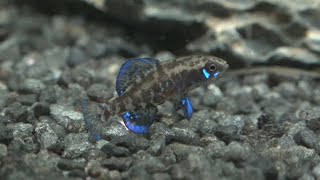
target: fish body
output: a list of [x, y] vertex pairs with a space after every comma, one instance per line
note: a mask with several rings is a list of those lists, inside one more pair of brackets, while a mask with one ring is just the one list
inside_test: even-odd
[[[221, 75], [229, 67], [226, 61], [217, 57], [211, 56], [187, 56], [160, 63], [158, 60], [149, 58], [130, 59], [123, 64], [120, 70], [116, 84], [116, 89], [119, 96], [112, 99], [97, 106], [95, 106], [96, 112], [104, 115], [105, 119], [118, 114], [123, 114], [123, 118], [126, 125], [130, 130], [136, 133], [145, 133], [151, 125], [157, 112], [156, 106], [164, 103], [167, 100], [177, 100], [181, 102], [179, 107], [178, 105], [176, 109], [182, 108], [186, 117], [190, 120], [193, 110], [190, 99], [186, 96], [188, 92], [202, 85], [205, 85], [210, 83]], [[135, 130], [134, 126], [146, 127], [145, 131], [138, 128], [140, 130]], [[84, 115], [89, 112], [84, 111]]]

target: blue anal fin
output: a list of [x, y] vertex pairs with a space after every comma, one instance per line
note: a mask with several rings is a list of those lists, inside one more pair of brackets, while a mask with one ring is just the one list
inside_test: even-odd
[[184, 115], [188, 120], [190, 120], [192, 116], [193, 112], [193, 107], [191, 102], [189, 98], [190, 97], [185, 96], [187, 97], [183, 97], [181, 100], [181, 103]]
[[145, 134], [149, 132], [150, 127], [155, 120], [158, 109], [154, 106], [147, 106], [146, 108], [142, 108], [135, 111], [134, 112], [130, 111], [126, 112], [122, 117], [125, 124], [128, 129], [132, 132], [136, 134]]
[[81, 110], [83, 114], [85, 125], [86, 128], [89, 134], [91, 139], [95, 141], [98, 141], [102, 139], [101, 135], [100, 135], [98, 127], [100, 127], [99, 124], [103, 111], [102, 107], [97, 103], [89, 101], [90, 100], [83, 100], [81, 104]]

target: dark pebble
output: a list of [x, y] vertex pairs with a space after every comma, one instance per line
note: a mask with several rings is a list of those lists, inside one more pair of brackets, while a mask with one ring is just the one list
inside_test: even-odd
[[12, 140], [13, 139], [13, 135], [12, 130], [11, 130], [8, 128], [2, 123], [0, 123], [0, 143], [8, 145]]
[[27, 110], [27, 106], [23, 106], [23, 105], [17, 102], [15, 102], [11, 104], [6, 108], [6, 110], [5, 114], [10, 117], [15, 121], [12, 122], [17, 122], [26, 121], [28, 113]]
[[16, 101], [21, 103], [23, 105], [31, 105], [37, 101], [37, 95], [33, 94], [29, 94], [25, 95], [19, 95], [16, 99]]
[[146, 169], [141, 167], [135, 166], [134, 166], [130, 168], [129, 171], [129, 175], [130, 179], [148, 180], [152, 179], [151, 178], [151, 175], [148, 173]]
[[132, 164], [132, 158], [130, 157], [126, 157], [120, 158], [112, 157], [110, 158], [105, 160], [100, 164], [104, 167], [109, 169], [110, 170], [114, 170], [125, 171], [129, 169], [129, 168]]
[[235, 125], [229, 125], [225, 126], [219, 126], [217, 127], [215, 133], [214, 131], [214, 135], [218, 137], [219, 139], [223, 141], [227, 144], [228, 144], [233, 141], [238, 140], [240, 140], [240, 135], [238, 133], [238, 127]]
[[41, 91], [39, 99], [40, 102], [46, 102], [50, 104], [52, 104], [56, 103], [57, 99], [56, 91], [54, 87], [50, 86], [48, 87], [47, 87], [43, 90]]
[[304, 146], [308, 148], [314, 149], [318, 152], [316, 153], [320, 153], [320, 140], [319, 136], [312, 131], [310, 130], [302, 130], [295, 134], [294, 139], [297, 144], [300, 145]]
[[129, 152], [136, 152], [139, 150], [146, 150], [149, 146], [149, 141], [145, 138], [141, 136], [132, 134], [131, 136], [123, 136], [115, 137], [110, 141], [113, 143], [118, 146], [122, 146], [127, 148], [131, 151]]
[[176, 157], [177, 161], [180, 161], [186, 159], [190, 153], [192, 153], [199, 152], [205, 150], [201, 147], [195, 146], [182, 144], [178, 143], [172, 143], [174, 144], [170, 144], [170, 146]]
[[175, 135], [175, 134], [166, 124], [162, 123], [159, 123], [157, 122], [151, 125], [153, 126], [150, 127], [150, 131], [151, 137], [153, 137], [164, 136], [167, 142], [169, 142]]
[[176, 156], [170, 146], [166, 146], [163, 151], [161, 155], [159, 157], [160, 160], [167, 166], [171, 165], [175, 163], [177, 161]]
[[118, 157], [125, 157], [130, 155], [130, 151], [127, 148], [114, 145], [115, 144], [108, 143], [106, 144], [100, 149], [109, 157], [113, 156]]
[[316, 118], [312, 118], [308, 120], [306, 120], [306, 126], [310, 129], [314, 131], [316, 131], [320, 130], [320, 117], [314, 117]]
[[49, 116], [50, 114], [50, 108], [48, 104], [46, 103], [38, 103], [33, 106], [33, 110], [34, 116], [38, 118], [38, 117], [43, 116]]
[[70, 177], [75, 177], [84, 178], [82, 179], [86, 178], [87, 175], [84, 171], [77, 169], [70, 171], [68, 175]]
[[83, 170], [84, 170], [85, 166], [85, 164], [84, 163], [76, 162], [72, 160], [66, 159], [60, 159], [58, 163], [57, 162], [57, 167], [62, 170], [66, 170], [67, 171], [76, 169]]
[[79, 66], [77, 67], [71, 71], [72, 82], [78, 83], [79, 84], [84, 87], [88, 87], [92, 82], [93, 78], [91, 74], [87, 71], [86, 67], [83, 67]]
[[139, 151], [133, 155], [133, 166], [142, 167], [146, 169], [148, 173], [152, 174], [156, 172], [163, 172], [166, 170], [166, 166], [161, 162], [161, 160], [156, 157], [152, 156], [152, 155], [145, 151]]
[[200, 139], [199, 135], [192, 131], [191, 129], [187, 128], [182, 128], [174, 127], [172, 129], [175, 134], [176, 135], [172, 138], [176, 141], [179, 142], [186, 144], [194, 145], [199, 144]]

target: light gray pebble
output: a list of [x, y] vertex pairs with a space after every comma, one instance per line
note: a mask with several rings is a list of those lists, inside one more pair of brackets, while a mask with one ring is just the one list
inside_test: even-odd
[[13, 134], [13, 137], [16, 138], [22, 138], [30, 136], [32, 136], [32, 134], [34, 130], [34, 126], [32, 124], [24, 123], [20, 122], [22, 123], [8, 124], [8, 126], [7, 127], [12, 130]]
[[39, 122], [36, 126], [35, 131], [36, 136], [42, 147], [43, 148], [48, 148], [54, 145], [58, 142], [59, 137], [58, 136], [50, 126], [48, 122], [44, 121], [43, 122]]
[[63, 143], [65, 148], [64, 147], [63, 157], [70, 158], [74, 158], [79, 157], [88, 151], [90, 147], [90, 144], [88, 139], [89, 137], [87, 133], [80, 133], [76, 134], [70, 133], [65, 138]]
[[221, 101], [222, 97], [223, 97], [223, 93], [222, 92], [216, 85], [212, 84], [210, 84], [205, 92], [205, 94], [203, 96], [203, 104], [207, 106], [214, 106]]
[[41, 81], [37, 79], [27, 79], [24, 81], [23, 82], [20, 88], [21, 93], [22, 92], [29, 93], [39, 94], [44, 88], [45, 90], [46, 85]]

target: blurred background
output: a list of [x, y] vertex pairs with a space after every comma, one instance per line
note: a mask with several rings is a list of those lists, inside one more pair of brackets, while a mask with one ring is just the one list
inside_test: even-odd
[[[320, 179], [320, 174], [320, 84], [320, 0], [130, 0], [0, 0], [0, 179], [131, 179], [278, 179]], [[129, 133], [118, 121], [122, 118], [116, 117], [104, 126], [103, 135], [109, 138], [95, 143], [89, 141], [79, 104], [87, 96], [94, 101], [108, 100], [115, 95], [114, 83], [119, 69], [128, 57], [153, 57], [163, 61], [194, 54], [214, 55], [227, 60], [231, 69], [215, 84], [200, 88], [190, 93], [196, 111], [192, 121], [182, 120], [177, 122], [169, 116], [170, 109], [168, 103], [159, 108], [162, 119], [154, 124], [150, 135], [140, 136]], [[246, 74], [247, 68], [254, 69], [254, 74]], [[259, 67], [272, 67], [267, 70], [253, 68]], [[234, 70], [241, 70], [240, 74], [233, 74]], [[296, 69], [291, 72], [287, 67]]]

